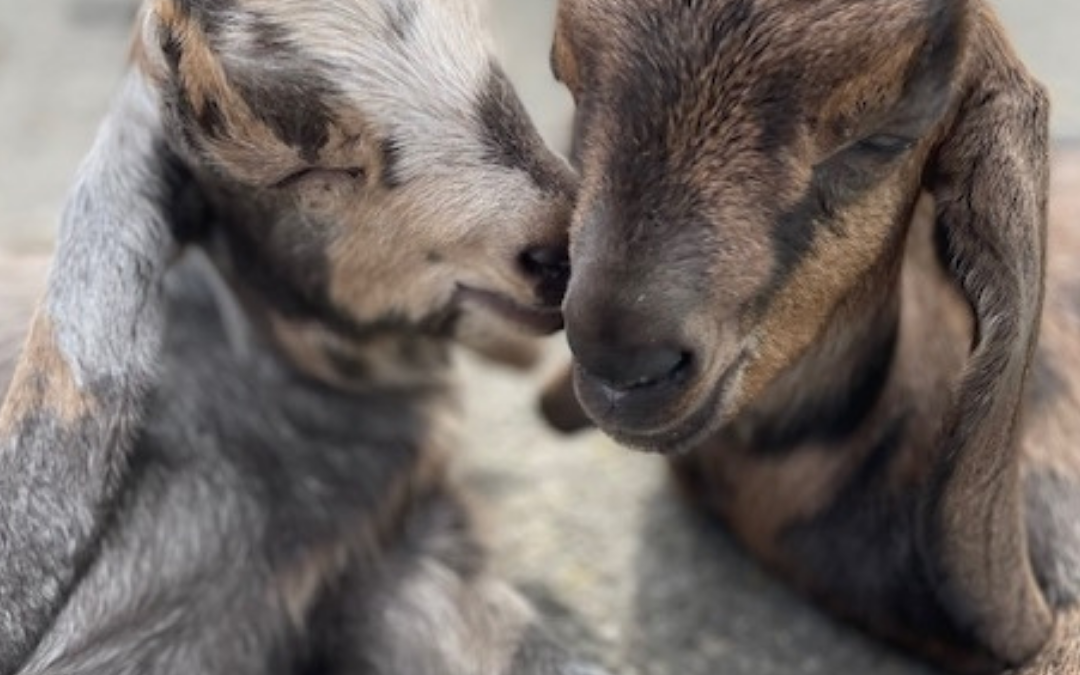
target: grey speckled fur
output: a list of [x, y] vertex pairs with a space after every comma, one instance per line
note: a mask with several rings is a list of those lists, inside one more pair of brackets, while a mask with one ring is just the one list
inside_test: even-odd
[[[574, 180], [542, 145], [487, 52], [468, 3], [326, 3], [315, 9], [237, 0], [194, 3], [178, 0], [147, 5], [126, 83], [70, 198], [44, 301], [33, 318], [25, 344], [0, 411], [0, 674], [332, 673], [434, 675], [587, 675], [595, 672], [564, 653], [537, 623], [529, 603], [489, 572], [466, 510], [446, 474], [455, 407], [447, 351], [456, 337], [498, 357], [500, 350], [491, 312], [460, 301], [460, 286], [470, 284], [515, 302], [546, 321], [565, 284], [565, 263], [555, 259], [552, 269], [522, 266], [521, 257], [539, 245], [546, 261], [564, 240]], [[332, 55], [385, 50], [382, 41], [422, 35], [415, 48], [438, 51], [459, 47], [423, 89], [398, 80], [382, 82], [376, 112], [364, 108], [363, 95], [305, 74], [304, 103], [318, 134], [295, 122], [276, 80], [246, 75], [295, 46], [293, 29]], [[400, 269], [406, 284], [371, 270], [375, 248], [398, 235], [392, 254], [429, 270]], [[330, 167], [294, 182], [271, 178], [298, 160]], [[368, 40], [341, 44], [341, 16], [372, 32]], [[355, 221], [380, 190], [376, 222]], [[414, 127], [399, 127], [389, 102], [399, 102]], [[297, 72], [331, 63], [330, 57], [297, 63]], [[388, 34], [377, 21], [411, 21]], [[386, 64], [411, 56], [396, 44]], [[245, 58], [245, 49], [270, 50], [260, 59]], [[425, 123], [450, 131], [424, 136]]]

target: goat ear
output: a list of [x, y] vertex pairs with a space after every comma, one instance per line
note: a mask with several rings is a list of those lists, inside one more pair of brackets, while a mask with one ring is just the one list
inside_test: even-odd
[[977, 323], [972, 355], [958, 390], [955, 409], [944, 430], [944, 454], [927, 503], [927, 550], [931, 575], [954, 619], [997, 659], [1011, 665], [1020, 664], [1039, 650], [1052, 631], [1052, 617], [1035, 581], [1028, 555], [1020, 489], [1018, 431], [1022, 393], [1037, 338], [1043, 297], [1048, 179], [1048, 106], [1046, 94], [1019, 63], [991, 12], [981, 3], [971, 3], [960, 72], [957, 111], [934, 154], [927, 180], [936, 199], [938, 236], [946, 262], [973, 309]]
[[127, 77], [89, 155], [82, 166], [65, 209], [44, 298], [38, 306], [0, 414], [0, 609], [0, 674], [16, 672], [47, 629], [97, 545], [121, 485], [160, 352], [163, 330], [162, 279], [178, 250], [172, 211], [179, 164], [166, 152], [158, 99], [142, 75], [134, 72]]

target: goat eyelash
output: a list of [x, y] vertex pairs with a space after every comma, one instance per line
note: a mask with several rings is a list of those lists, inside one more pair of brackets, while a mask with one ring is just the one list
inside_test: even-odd
[[889, 134], [876, 134], [867, 137], [853, 144], [850, 149], [885, 157], [892, 157], [903, 153], [911, 149], [915, 144], [915, 139]]
[[355, 181], [363, 179], [366, 175], [366, 171], [360, 167], [333, 168], [313, 167], [307, 167], [288, 175], [272, 184], [271, 189], [284, 189], [295, 185], [315, 176], [328, 174], [335, 177], [340, 177]]

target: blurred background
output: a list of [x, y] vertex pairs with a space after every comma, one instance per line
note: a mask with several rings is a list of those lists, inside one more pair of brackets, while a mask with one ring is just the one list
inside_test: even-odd
[[[818, 614], [749, 563], [718, 529], [681, 508], [669, 488], [661, 461], [625, 452], [595, 432], [564, 440], [547, 432], [534, 413], [534, 397], [541, 383], [566, 358], [557, 338], [539, 372], [526, 377], [494, 370], [463, 356], [469, 422], [461, 467], [462, 478], [475, 488], [498, 566], [533, 597], [564, 638], [623, 673], [686, 675], [925, 674], [926, 670]], [[64, 194], [123, 68], [134, 0], [0, 0], [0, 251], [48, 252]], [[1058, 141], [1080, 140], [1080, 4], [1074, 0], [996, 0], [1019, 51], [1054, 96], [1053, 132]], [[550, 78], [547, 58], [555, 0], [491, 0], [492, 28], [506, 65], [543, 133], [556, 148], [567, 147], [570, 99]]]

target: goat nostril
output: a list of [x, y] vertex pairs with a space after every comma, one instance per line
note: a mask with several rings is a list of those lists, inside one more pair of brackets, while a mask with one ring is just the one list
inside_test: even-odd
[[569, 277], [570, 264], [568, 251], [566, 246], [535, 246], [526, 250], [520, 255], [519, 262], [526, 273], [543, 281], [563, 281]]
[[641, 353], [629, 361], [624, 380], [621, 384], [623, 388], [630, 389], [647, 387], [655, 384], [682, 370], [689, 362], [689, 354], [683, 351], [667, 348], [659, 348]]
[[592, 358], [578, 358], [579, 363], [586, 372], [614, 390], [625, 392], [636, 389], [644, 389], [675, 378], [689, 369], [693, 357], [689, 352], [667, 347], [647, 347], [645, 348], [610, 348], [597, 354]]
[[567, 247], [563, 246], [537, 246], [527, 249], [519, 255], [519, 264], [523, 272], [536, 282], [535, 290], [541, 302], [549, 306], [557, 306], [561, 304], [569, 283], [570, 273], [570, 265]]

